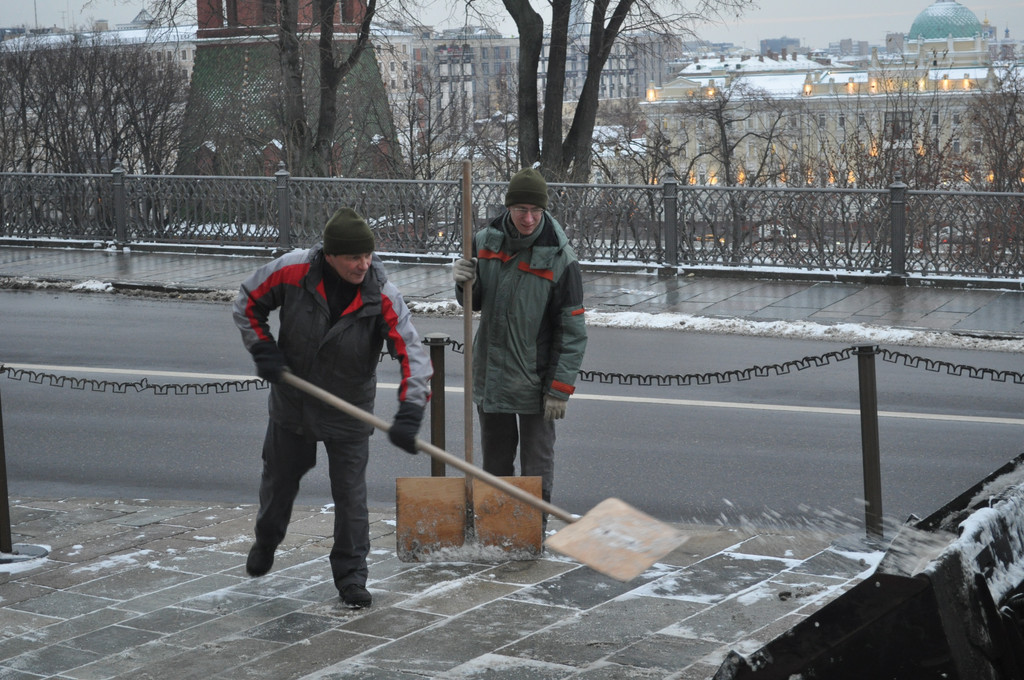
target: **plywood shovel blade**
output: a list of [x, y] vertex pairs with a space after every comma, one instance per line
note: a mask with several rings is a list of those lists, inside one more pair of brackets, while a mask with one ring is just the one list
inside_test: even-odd
[[413, 477], [396, 479], [396, 550], [399, 560], [407, 562], [425, 561], [439, 551], [461, 547], [464, 543], [467, 525], [465, 482], [463, 478], [431, 477], [427, 478]]
[[[479, 480], [472, 480], [472, 531], [468, 521], [466, 483], [462, 477], [404, 477], [396, 479], [396, 551], [400, 561], [411, 562], [436, 560], [442, 551], [462, 548], [468, 539], [476, 545], [496, 548], [516, 559], [538, 556], [542, 551], [542, 512]], [[541, 477], [500, 477], [502, 481], [523, 490], [539, 499], [541, 495]]]
[[[511, 496], [479, 479], [473, 479], [472, 498], [476, 539], [480, 545], [496, 547], [510, 554], [517, 554], [523, 557], [539, 555], [542, 551], [542, 514], [540, 510]], [[541, 477], [535, 476], [499, 477], [504, 481], [540, 499], [542, 482]]]
[[610, 498], [601, 502], [585, 515], [548, 538], [545, 545], [619, 581], [629, 581], [638, 576], [660, 559], [685, 542], [686, 538], [680, 531], [653, 518], [616, 498]]

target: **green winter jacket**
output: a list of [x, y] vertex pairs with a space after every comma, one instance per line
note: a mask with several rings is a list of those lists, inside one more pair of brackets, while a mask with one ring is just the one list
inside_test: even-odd
[[[473, 401], [487, 413], [542, 413], [544, 394], [566, 399], [572, 394], [587, 342], [584, 314], [582, 280], [579, 264], [562, 228], [547, 211], [543, 223], [530, 237], [511, 238], [508, 234], [516, 233], [506, 212], [473, 236], [473, 251], [478, 259], [472, 294], [473, 310], [481, 312], [473, 346]], [[458, 303], [463, 303], [463, 290], [456, 286]]]

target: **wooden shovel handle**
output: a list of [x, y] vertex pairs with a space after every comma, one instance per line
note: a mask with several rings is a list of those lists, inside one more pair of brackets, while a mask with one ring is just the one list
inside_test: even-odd
[[[576, 521], [576, 517], [570, 513], [547, 502], [455, 456], [432, 444], [417, 438], [415, 442], [416, 448], [443, 462], [460, 470], [468, 476], [474, 477], [531, 506], [569, 523]], [[380, 418], [353, 405], [331, 393], [300, 378], [286, 370], [282, 375], [282, 381], [296, 388], [315, 396], [345, 413], [385, 432], [390, 429], [390, 425]]]

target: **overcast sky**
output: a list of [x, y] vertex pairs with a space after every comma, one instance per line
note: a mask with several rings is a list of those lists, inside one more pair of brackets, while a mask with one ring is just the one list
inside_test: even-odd
[[[805, 47], [827, 47], [828, 43], [850, 38], [882, 45], [887, 32], [907, 32], [915, 17], [930, 4], [930, 0], [762, 0], [762, 9], [751, 11], [737, 21], [724, 25], [710, 25], [698, 29], [699, 37], [715, 42], [731, 42], [754, 49], [758, 48], [760, 39], [786, 36], [800, 39]], [[140, 0], [0, 0], [0, 26], [36, 25], [65, 27], [90, 26], [95, 19], [107, 19], [112, 26], [130, 21], [147, 4]], [[1009, 27], [1014, 38], [1024, 38], [1024, 0], [963, 0], [964, 4], [982, 20], [986, 18], [999, 29], [1000, 37], [1004, 27]], [[449, 12], [438, 10], [425, 20], [441, 27], [459, 24], [446, 18]], [[440, 0], [436, 6], [452, 6], [452, 2]]]

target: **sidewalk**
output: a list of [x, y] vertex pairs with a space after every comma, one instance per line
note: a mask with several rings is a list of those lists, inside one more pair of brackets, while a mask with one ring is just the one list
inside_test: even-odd
[[[396, 559], [393, 511], [373, 513], [369, 588], [375, 603], [367, 610], [346, 610], [336, 595], [327, 561], [331, 530], [330, 509], [299, 507], [271, 574], [257, 580], [245, 576], [244, 567], [256, 506], [120, 500], [22, 498], [11, 500], [13, 543], [48, 550], [44, 557], [0, 565], [0, 678], [149, 679], [183, 680], [387, 678], [588, 679], [633, 678], [706, 679], [714, 675], [731, 648], [748, 655], [864, 578], [882, 553], [867, 551], [849, 527], [824, 527], [816, 531], [682, 525], [689, 541], [633, 582], [622, 584], [554, 553], [534, 561], [488, 564], [469, 554], [464, 562], [404, 563]], [[585, 272], [587, 309], [607, 312], [682, 313], [714, 317], [872, 324], [983, 335], [1024, 336], [1024, 291], [681, 276], [663, 280], [652, 274]], [[0, 247], [0, 286], [15, 287], [41, 281], [72, 283], [95, 281], [121, 289], [142, 288], [231, 300], [240, 282], [263, 258]], [[427, 305], [452, 301], [449, 266], [390, 263], [389, 272], [409, 300]]]
[[[824, 324], [851, 323], [1011, 337], [1024, 336], [1024, 291], [1020, 280], [1008, 281], [1006, 288], [955, 287], [948, 281], [943, 285], [890, 286], [877, 283], [837, 282], [718, 276], [680, 276], [662, 279], [653, 274], [584, 271], [585, 304], [590, 311], [606, 312], [679, 313], [711, 317], [816, 322]], [[244, 277], [269, 258], [19, 247], [0, 246], [0, 278], [72, 282], [99, 281], [123, 288], [171, 290], [232, 298]], [[388, 262], [389, 275], [408, 300], [425, 303], [452, 303], [454, 296], [448, 265]]]

